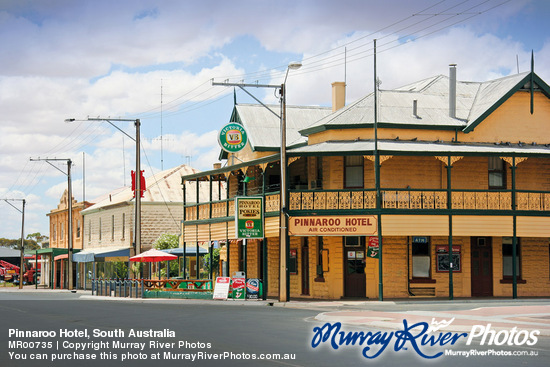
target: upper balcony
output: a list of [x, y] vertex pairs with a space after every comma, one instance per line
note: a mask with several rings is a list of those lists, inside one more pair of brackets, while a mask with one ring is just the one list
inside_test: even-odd
[[[376, 207], [376, 192], [373, 188], [362, 190], [293, 190], [289, 192], [289, 211], [295, 215], [311, 213], [336, 215], [345, 211], [374, 211]], [[445, 210], [449, 210], [447, 190], [393, 189], [381, 189], [381, 208], [387, 212], [414, 211], [421, 213]], [[512, 190], [497, 191], [467, 190], [451, 190], [451, 210], [457, 214], [475, 211], [481, 214], [503, 214], [512, 210]], [[233, 217], [235, 209], [234, 204], [234, 198], [210, 203], [192, 204], [186, 205], [185, 209], [186, 213], [185, 220], [191, 221]], [[539, 213], [545, 215], [550, 214], [550, 192], [518, 190], [516, 194], [516, 211]], [[279, 211], [280, 201], [280, 192], [272, 192], [261, 195], [265, 198], [264, 206], [266, 213], [275, 213]]]

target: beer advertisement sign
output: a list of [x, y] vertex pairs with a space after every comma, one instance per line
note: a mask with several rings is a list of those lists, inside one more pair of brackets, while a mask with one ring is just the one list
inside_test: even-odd
[[246, 146], [247, 142], [247, 133], [243, 126], [237, 123], [229, 123], [222, 128], [218, 136], [219, 146], [224, 150], [229, 153], [235, 153], [240, 151]]
[[239, 239], [260, 239], [264, 237], [263, 220], [263, 197], [237, 197], [235, 200], [235, 206], [236, 210], [235, 219], [236, 237]]

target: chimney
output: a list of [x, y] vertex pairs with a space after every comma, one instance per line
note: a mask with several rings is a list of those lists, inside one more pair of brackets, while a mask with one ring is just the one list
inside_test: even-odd
[[221, 169], [221, 163], [214, 163], [213, 165], [213, 169], [218, 170], [216, 169]]
[[345, 88], [346, 86], [345, 82], [335, 82], [333, 83], [332, 84], [332, 111], [334, 112], [340, 109], [345, 106]]
[[413, 116], [417, 118], [419, 118], [418, 113], [418, 102], [417, 100], [413, 100]]
[[456, 68], [456, 64], [450, 64], [449, 77], [449, 116], [452, 118], [456, 118], [456, 91], [457, 85]]

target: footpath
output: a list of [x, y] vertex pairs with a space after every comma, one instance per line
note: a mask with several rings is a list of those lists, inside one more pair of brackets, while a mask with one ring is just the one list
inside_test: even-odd
[[426, 322], [432, 325], [445, 325], [445, 331], [462, 332], [469, 332], [474, 325], [485, 325], [490, 324], [493, 330], [509, 330], [515, 327], [519, 330], [539, 330], [541, 336], [550, 336], [550, 299], [497, 299], [437, 300], [427, 300], [365, 301], [301, 302], [289, 302], [284, 305], [286, 307], [315, 309], [321, 311], [315, 318], [318, 321], [379, 328], [394, 329], [403, 329], [403, 319], [410, 325], [420, 322]]
[[133, 299], [113, 297], [93, 296], [90, 291], [79, 290], [75, 291], [42, 289], [27, 286], [22, 289], [0, 287], [0, 292], [5, 291], [12, 293], [40, 293], [51, 295], [55, 293], [73, 294], [80, 299], [104, 301], [173, 303], [196, 304], [223, 304], [237, 306], [270, 306], [309, 310], [320, 312], [313, 318], [319, 322], [339, 322], [343, 324], [386, 329], [403, 329], [403, 319], [410, 325], [419, 322], [426, 322], [433, 325], [452, 322], [445, 327], [445, 331], [462, 332], [470, 331], [473, 325], [490, 325], [493, 330], [509, 330], [515, 327], [522, 330], [539, 330], [541, 336], [550, 336], [550, 299], [531, 299], [525, 298], [515, 299], [459, 299], [455, 300], [435, 299], [396, 300], [382, 301], [351, 301], [340, 300], [330, 301], [322, 300], [294, 299], [288, 302], [279, 302], [275, 300], [206, 300], [184, 299]]

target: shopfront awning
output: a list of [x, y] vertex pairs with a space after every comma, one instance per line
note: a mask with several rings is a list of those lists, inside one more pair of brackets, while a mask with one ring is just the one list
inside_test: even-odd
[[[174, 255], [180, 256], [183, 256], [184, 250], [183, 246], [178, 248], [174, 248], [172, 249], [160, 250]], [[196, 245], [187, 245], [185, 248], [185, 255], [188, 256], [196, 256], [197, 250], [197, 249]], [[199, 256], [207, 254], [209, 251], [205, 248], [199, 245]]]
[[90, 248], [73, 255], [73, 262], [92, 262], [98, 259], [102, 259], [106, 257], [124, 257], [130, 255], [130, 248]]
[[68, 259], [68, 254], [61, 254], [63, 255], [58, 255], [54, 257], [54, 261], [62, 260], [64, 259]]

